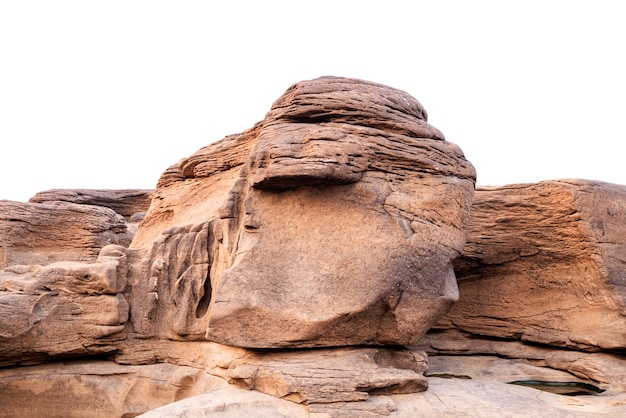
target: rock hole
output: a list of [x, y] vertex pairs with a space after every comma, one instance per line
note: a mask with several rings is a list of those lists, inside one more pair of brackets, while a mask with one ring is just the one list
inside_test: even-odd
[[203, 294], [198, 303], [196, 310], [196, 318], [200, 318], [204, 317], [208, 310], [211, 298], [212, 293], [212, 289], [210, 277], [210, 273], [207, 273], [207, 276], [204, 281], [203, 288]]
[[581, 382], [558, 382], [534, 380], [521, 380], [519, 381], [508, 382], [512, 384], [529, 387], [540, 390], [556, 394], [568, 396], [593, 395], [597, 395], [605, 391], [605, 390], [593, 385]]

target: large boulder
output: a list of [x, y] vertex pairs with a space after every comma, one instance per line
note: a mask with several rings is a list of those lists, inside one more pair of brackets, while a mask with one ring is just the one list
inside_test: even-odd
[[438, 328], [455, 329], [474, 335], [511, 339], [583, 350], [625, 350], [626, 341], [626, 186], [583, 180], [562, 180], [477, 189], [474, 199], [469, 239], [462, 256], [455, 263], [460, 295], [460, 300], [439, 324]]
[[476, 173], [459, 148], [426, 122], [426, 111], [413, 97], [399, 90], [361, 80], [325, 77], [295, 84], [275, 102], [266, 118], [252, 129], [210, 145], [169, 168], [160, 179], [152, 204], [130, 248], [145, 253], [143, 268], [133, 278], [133, 323], [138, 334], [191, 339], [205, 338], [224, 344], [254, 348], [365, 345], [408, 345], [419, 339], [457, 300], [456, 282], [451, 262], [461, 253], [465, 240]]

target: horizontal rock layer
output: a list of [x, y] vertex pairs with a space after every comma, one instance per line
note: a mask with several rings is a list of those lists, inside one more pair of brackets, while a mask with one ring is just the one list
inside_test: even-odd
[[65, 202], [88, 205], [100, 206], [109, 208], [129, 220], [133, 215], [142, 213], [148, 211], [154, 190], [136, 189], [128, 189], [122, 190], [118, 189], [110, 190], [80, 189], [55, 189], [36, 193], [28, 202], [37, 203]]
[[124, 247], [111, 245], [104, 248], [95, 263], [90, 264], [66, 261], [53, 263], [46, 266], [12, 266], [0, 272], [0, 366], [46, 360], [57, 357], [69, 357], [86, 356], [112, 352], [117, 349], [116, 343], [125, 337], [122, 332], [129, 317], [129, 306], [125, 296], [127, 263]]
[[626, 195], [626, 186], [582, 180], [561, 180], [530, 184], [478, 189], [473, 202], [469, 239], [462, 256], [455, 264], [461, 299], [439, 324], [440, 328], [455, 328], [469, 333], [586, 350], [626, 349]]
[[7, 201], [0, 201], [0, 269], [13, 265], [44, 265], [58, 261], [71, 261], [94, 262], [101, 248], [110, 244], [129, 245], [133, 237], [121, 215], [108, 208], [96, 206], [63, 202], [43, 203], [26, 203]]
[[424, 108], [406, 92], [361, 80], [326, 77], [297, 83], [275, 102], [265, 119], [246, 132], [212, 143], [167, 169], [159, 181], [152, 204], [130, 248], [143, 258], [142, 267], [132, 271], [131, 320], [135, 331], [142, 336], [194, 340], [205, 338], [198, 330], [205, 328], [207, 338], [218, 343], [254, 348], [345, 346], [350, 345], [406, 345], [416, 341], [449, 307], [458, 295], [450, 261], [460, 255], [465, 239], [476, 172], [457, 146], [444, 140], [440, 132], [427, 123]]

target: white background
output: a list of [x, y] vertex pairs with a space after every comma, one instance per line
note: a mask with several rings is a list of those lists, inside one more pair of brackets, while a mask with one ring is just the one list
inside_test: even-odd
[[448, 140], [459, 145], [478, 171], [478, 185], [498, 185], [563, 178], [584, 178], [626, 184], [622, 150], [626, 137], [626, 23], [621, 1], [345, 1], [113, 1], [56, 1], [0, 0], [0, 199], [26, 200], [37, 192], [53, 188], [154, 188], [161, 173], [170, 165], [207, 144], [247, 128], [263, 118], [273, 102], [294, 82], [326, 75], [354, 77], [382, 83], [407, 91], [421, 102], [429, 112], [429, 122], [441, 130]]

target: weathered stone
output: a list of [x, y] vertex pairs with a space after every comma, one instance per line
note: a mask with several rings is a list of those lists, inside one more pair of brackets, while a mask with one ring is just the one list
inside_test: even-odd
[[298, 418], [311, 418], [306, 407], [259, 392], [241, 389], [234, 386], [220, 388], [154, 409], [142, 415], [141, 418], [177, 418], [190, 417], [199, 418], [206, 417], [235, 418], [247, 417]]
[[123, 294], [126, 284], [126, 257], [123, 247], [111, 245], [103, 249], [97, 261], [92, 264], [73, 262], [58, 262], [43, 266], [12, 266], [0, 272], [0, 366], [67, 356], [91, 355], [116, 351], [115, 342], [124, 337], [120, 333], [128, 319], [129, 306]]
[[337, 348], [327, 349], [269, 353], [259, 353], [254, 357], [249, 357], [236, 360], [230, 364], [227, 376], [229, 382], [248, 389], [254, 389], [281, 398], [299, 403], [336, 403], [366, 401], [373, 395], [408, 393], [417, 393], [427, 389], [427, 382], [422, 373], [428, 369], [425, 354], [403, 350], [364, 348]]
[[155, 190], [137, 189], [123, 189], [105, 190], [83, 189], [54, 189], [40, 192], [28, 200], [32, 203], [40, 203], [65, 202], [106, 207], [111, 209], [123, 216], [128, 220], [134, 215], [144, 213], [148, 210], [154, 191]]
[[612, 417], [623, 416], [626, 412], [626, 395], [622, 393], [613, 393], [602, 396], [584, 396], [572, 397], [554, 394], [531, 388], [488, 380], [478, 379], [450, 379], [429, 377], [429, 390], [423, 393], [414, 395], [393, 395], [392, 398], [398, 409], [390, 416], [405, 417], [470, 417], [474, 418], [491, 417], [503, 417], [520, 418], [532, 416], [562, 418]]
[[0, 369], [0, 417], [55, 417], [96, 418], [109, 417], [130, 418], [164, 405], [220, 388], [229, 387], [224, 381], [195, 368], [165, 364], [160, 364], [137, 366], [123, 366], [107, 361], [76, 361], [50, 363], [43, 365]]
[[[464, 243], [475, 173], [458, 147], [444, 140], [440, 132], [426, 123], [426, 113], [417, 101], [402, 91], [359, 80], [326, 77], [294, 85], [275, 103], [265, 120], [250, 130], [208, 146], [167, 170], [159, 181], [153, 203], [131, 247], [146, 254], [142, 271], [133, 273], [133, 304], [139, 316], [131, 318], [138, 333], [188, 339], [200, 339], [199, 329], [207, 329], [206, 338], [217, 342], [244, 347], [308, 347], [381, 344], [406, 345], [415, 342], [456, 300], [456, 286], [451, 261], [459, 255]], [[195, 259], [192, 247], [209, 254]]]
[[[176, 416], [403, 417], [426, 416], [625, 416], [626, 363], [620, 354], [624, 347], [624, 285], [626, 205], [624, 187], [588, 181], [560, 181], [480, 190], [476, 195], [470, 240], [461, 259], [456, 261], [462, 299], [445, 320], [408, 350], [397, 345], [413, 345], [456, 299], [456, 285], [451, 263], [461, 252], [466, 237], [475, 172], [460, 150], [426, 122], [426, 113], [417, 101], [402, 91], [358, 80], [328, 77], [296, 84], [277, 100], [265, 119], [246, 132], [214, 142], [169, 168], [160, 179], [149, 210], [130, 248], [106, 243], [135, 232], [127, 227], [142, 218], [133, 191], [49, 191], [32, 198], [43, 203], [1, 202], [0, 225], [0, 367], [0, 415], [17, 416]], [[516, 380], [587, 383], [605, 390], [601, 395], [573, 398], [508, 384]], [[9, 367], [48, 360], [56, 361], [45, 365]], [[95, 354], [116, 361], [86, 361]], [[426, 351], [433, 365], [426, 377]]]
[[626, 348], [626, 220], [626, 186], [583, 180], [564, 180], [479, 189], [475, 194], [469, 238], [462, 257], [455, 262], [461, 298], [437, 327], [459, 329], [469, 333], [588, 350]]
[[262, 392], [297, 403], [315, 404], [319, 403], [334, 404], [339, 407], [341, 403], [366, 401], [375, 395], [420, 392], [427, 389], [427, 381], [422, 374], [428, 369], [426, 356], [422, 352], [403, 349], [338, 347], [330, 349], [289, 350], [253, 350], [223, 345], [211, 342], [136, 340], [120, 344], [114, 361], [124, 364], [143, 364], [153, 362], [165, 362], [200, 368], [237, 386]]
[[[573, 380], [591, 383], [605, 389], [610, 389], [614, 391], [626, 392], [626, 361], [624, 357], [614, 353], [591, 353], [574, 350], [556, 349], [552, 347], [531, 345], [518, 341], [506, 341], [480, 338], [456, 331], [449, 331], [427, 334], [415, 348], [428, 352], [431, 357], [442, 355], [474, 356], [479, 355], [489, 355], [505, 358], [525, 361], [535, 366], [545, 367], [569, 373]], [[462, 374], [469, 372], [458, 370]]]
[[110, 244], [129, 245], [132, 237], [123, 218], [108, 208], [62, 202], [36, 204], [7, 201], [0, 201], [0, 269], [15, 265], [44, 265], [58, 261], [71, 261], [94, 262], [101, 248]]

